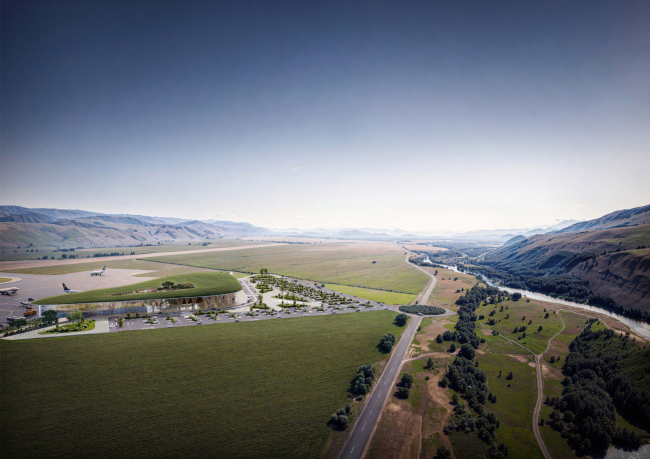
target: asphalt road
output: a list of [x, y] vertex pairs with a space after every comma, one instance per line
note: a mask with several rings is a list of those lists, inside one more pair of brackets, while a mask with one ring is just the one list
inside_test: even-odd
[[[167, 328], [170, 324], [174, 327], [208, 325], [212, 324], [227, 323], [244, 322], [266, 320], [275, 320], [284, 318], [307, 317], [327, 315], [333, 315], [332, 309], [324, 312], [316, 311], [307, 313], [301, 312], [292, 312], [289, 314], [284, 313], [271, 315], [261, 313], [257, 316], [247, 316], [243, 314], [236, 318], [232, 318], [228, 315], [222, 314], [217, 315], [217, 320], [212, 319], [204, 315], [196, 315], [197, 323], [193, 321], [185, 317], [190, 315], [191, 311], [182, 311], [182, 313], [163, 313], [149, 314], [158, 321], [158, 324], [149, 324], [146, 320], [141, 318], [137, 319], [124, 320], [124, 326], [121, 328], [117, 326], [117, 319], [125, 316], [115, 315], [109, 317], [110, 327], [110, 332], [118, 332], [134, 330], [141, 330], [163, 328]], [[342, 314], [355, 313], [357, 310], [350, 308], [344, 308], [340, 310], [336, 310], [335, 314]], [[168, 314], [178, 322], [176, 324], [166, 320]], [[359, 313], [370, 311], [370, 309], [362, 308]], [[201, 321], [201, 325], [197, 322]]]
[[[398, 344], [394, 349], [390, 361], [381, 376], [376, 386], [372, 389], [365, 406], [350, 435], [338, 459], [346, 459], [361, 458], [366, 447], [371, 437], [374, 427], [378, 420], [388, 396], [395, 392], [395, 381], [401, 369], [402, 364], [415, 333], [420, 324], [422, 316], [410, 315], [412, 319], [407, 329], [403, 334]], [[436, 279], [434, 275], [409, 261], [410, 252], [407, 251], [405, 261], [425, 273], [431, 278], [431, 282], [420, 300], [420, 304], [426, 305], [436, 283]], [[455, 315], [455, 311], [447, 310], [445, 313], [435, 317]]]
[[341, 459], [350, 459], [361, 458], [366, 445], [370, 438], [372, 432], [388, 396], [395, 392], [394, 384], [400, 370], [402, 362], [411, 343], [415, 333], [420, 324], [422, 317], [413, 315], [410, 323], [400, 339], [399, 343], [392, 351], [392, 357], [377, 383], [370, 393], [367, 402], [352, 431], [339, 457]]

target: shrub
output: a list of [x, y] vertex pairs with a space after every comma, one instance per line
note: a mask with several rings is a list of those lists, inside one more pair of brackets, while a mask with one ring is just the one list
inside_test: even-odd
[[397, 392], [398, 397], [401, 398], [406, 399], [409, 397], [410, 393], [409, 389], [405, 387], [400, 387]]
[[404, 373], [401, 379], [401, 383], [404, 387], [408, 388], [412, 387], [414, 380], [413, 376], [407, 373]]

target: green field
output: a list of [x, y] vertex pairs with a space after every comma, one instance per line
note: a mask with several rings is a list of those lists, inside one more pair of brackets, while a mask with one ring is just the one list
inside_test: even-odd
[[[520, 362], [509, 356], [489, 353], [477, 354], [480, 369], [487, 375], [489, 388], [497, 397], [497, 403], [486, 402], [485, 407], [488, 411], [495, 413], [501, 422], [501, 425], [497, 431], [497, 438], [508, 445], [510, 450], [509, 458], [543, 459], [543, 456], [532, 431], [532, 422], [534, 407], [537, 399], [536, 372], [534, 367], [529, 366], [528, 361]], [[513, 372], [513, 380], [505, 379], [509, 372]], [[501, 369], [502, 373], [501, 378], [497, 377]]]
[[[85, 303], [153, 299], [207, 296], [224, 294], [238, 291], [242, 288], [236, 278], [227, 273], [210, 272], [212, 273], [197, 273], [165, 277], [133, 284], [112, 288], [92, 290], [55, 296], [38, 300], [33, 304], [43, 304], [47, 305]], [[156, 287], [160, 287], [164, 281], [171, 281], [175, 283], [194, 283], [194, 288], [145, 293], [139, 293], [116, 295], [122, 293]]]
[[3, 283], [7, 282], [11, 280], [11, 278], [6, 278], [0, 277], [0, 284]]
[[325, 288], [342, 293], [351, 295], [372, 301], [380, 302], [391, 305], [396, 305], [409, 304], [417, 297], [415, 295], [371, 289], [331, 284], [326, 284]]
[[[476, 315], [484, 315], [485, 319], [479, 322], [528, 348], [536, 354], [540, 354], [546, 350], [549, 339], [562, 330], [563, 324], [558, 315], [554, 315], [552, 310], [548, 309], [549, 317], [545, 319], [544, 307], [532, 301], [528, 303], [524, 300], [518, 301], [504, 301], [496, 305], [490, 304], [479, 307], [476, 311]], [[526, 337], [521, 339], [523, 332], [513, 333], [514, 329], [523, 326], [527, 326]], [[497, 321], [497, 325], [488, 325], [489, 318]], [[495, 314], [490, 317], [489, 312], [496, 310]], [[542, 331], [537, 332], [539, 325], [543, 327]], [[504, 310], [500, 311], [502, 305]]]
[[7, 270], [2, 271], [23, 274], [56, 275], [100, 269], [106, 264], [108, 269], [123, 269], [170, 270], [169, 274], [176, 274], [171, 269], [195, 271], [204, 268], [211, 270], [234, 271], [249, 273], [258, 273], [260, 268], [267, 268], [272, 273], [325, 283], [364, 288], [372, 290], [379, 290], [378, 295], [397, 293], [415, 295], [419, 294], [428, 281], [428, 276], [404, 262], [402, 253], [394, 244], [384, 243], [373, 244], [333, 243], [325, 245], [288, 245], [206, 253], [173, 255], [135, 260], [118, 260], [112, 261], [108, 258], [101, 258], [96, 262]]
[[[256, 241], [244, 241], [233, 239], [212, 239], [210, 240], [201, 240], [197, 242], [188, 242], [166, 243], [160, 245], [142, 246], [122, 246], [78, 249], [73, 252], [62, 252], [51, 246], [41, 247], [21, 247], [20, 249], [3, 247], [0, 253], [0, 261], [35, 260], [42, 259], [43, 256], [54, 257], [59, 260], [63, 254], [77, 256], [81, 258], [93, 257], [94, 254], [99, 253], [103, 254], [118, 253], [128, 255], [132, 252], [136, 254], [141, 254], [184, 251], [201, 250], [214, 248], [258, 245], [265, 243]], [[205, 246], [201, 245], [205, 242], [210, 244]], [[101, 257], [101, 259], [110, 259], [110, 257]]]
[[416, 295], [420, 293], [429, 280], [428, 276], [412, 266], [405, 263], [402, 251], [392, 244], [333, 243], [324, 245], [290, 245], [207, 253], [157, 257], [150, 259], [154, 261], [214, 269], [256, 273], [262, 268], [267, 268], [272, 273], [318, 282], [374, 289], [388, 290]]
[[399, 336], [404, 329], [393, 324], [396, 313], [388, 311], [226, 324], [8, 342], [0, 342], [0, 424], [0, 456], [9, 458], [62, 457], [87, 457], [101, 451], [102, 455], [117, 457], [181, 457], [214, 456], [233, 458], [265, 457], [274, 458], [319, 457], [332, 434], [326, 424], [331, 414], [348, 402], [348, 389], [359, 365], [379, 362], [390, 357], [377, 349], [379, 338], [389, 332]]

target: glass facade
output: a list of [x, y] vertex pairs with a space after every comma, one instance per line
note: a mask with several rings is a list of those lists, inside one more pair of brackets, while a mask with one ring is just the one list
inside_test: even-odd
[[71, 304], [49, 305], [39, 305], [39, 317], [44, 311], [51, 310], [57, 311], [59, 317], [64, 317], [71, 312], [81, 312], [87, 317], [99, 315], [138, 313], [179, 312], [193, 310], [227, 309], [236, 306], [236, 292], [227, 294], [210, 296], [163, 299], [139, 300]]

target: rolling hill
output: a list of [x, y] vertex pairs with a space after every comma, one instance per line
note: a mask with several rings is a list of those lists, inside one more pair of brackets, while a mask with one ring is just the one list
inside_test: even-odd
[[507, 244], [488, 254], [480, 264], [490, 269], [486, 274], [501, 278], [508, 285], [531, 289], [611, 308], [620, 307], [631, 310], [650, 312], [650, 233], [650, 224], [643, 223], [650, 215], [650, 206], [611, 213], [598, 219], [573, 225], [574, 230], [566, 231], [569, 227], [554, 234], [537, 235]]
[[182, 219], [119, 214], [113, 215], [78, 210], [34, 209], [17, 206], [0, 206], [0, 246], [7, 247], [25, 246], [31, 244], [37, 247], [51, 246], [58, 247], [101, 246], [105, 247], [156, 243], [160, 241], [187, 241], [228, 237], [267, 235], [269, 231], [246, 223], [221, 221], [212, 223], [196, 220], [187, 221]]

